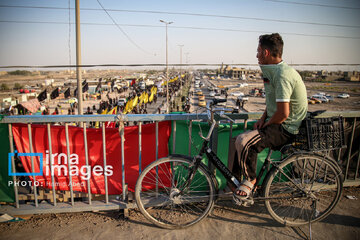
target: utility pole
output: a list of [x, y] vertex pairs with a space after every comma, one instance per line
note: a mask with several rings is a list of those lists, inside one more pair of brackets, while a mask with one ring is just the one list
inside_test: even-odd
[[182, 47], [185, 45], [178, 45], [180, 48], [180, 90], [182, 87], [182, 82], [181, 77], [182, 73], [181, 69], [182, 71], [181, 67], [182, 63]]
[[168, 25], [174, 23], [172, 22], [168, 22], [161, 20], [159, 21], [165, 24], [166, 32], [166, 90], [167, 92], [166, 97], [167, 108], [166, 112], [169, 113], [169, 95], [168, 84], [169, 80], [168, 71]]
[[82, 89], [82, 81], [81, 66], [80, 68], [81, 62], [81, 44], [80, 25], [80, 0], [76, 0], [76, 7], [75, 5], [76, 13], [76, 62], [77, 68], [76, 66], [77, 78], [77, 84], [78, 112], [79, 115], [83, 115], [83, 108]]

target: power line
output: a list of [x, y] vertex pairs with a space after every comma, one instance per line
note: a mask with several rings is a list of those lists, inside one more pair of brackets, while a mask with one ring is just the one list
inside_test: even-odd
[[280, 3], [292, 4], [299, 5], [315, 6], [319, 7], [336, 8], [345, 9], [356, 10], [360, 10], [360, 8], [358, 7], [352, 7], [342, 6], [330, 5], [322, 4], [312, 3], [296, 2], [281, 0], [263, 0], [266, 1]]
[[125, 36], [132, 44], [142, 51], [148, 54], [153, 55], [142, 48], [132, 40], [128, 34], [121, 28], [111, 16], [108, 12], [103, 6], [100, 2], [101, 1], [97, 0], [98, 3], [108, 16], [112, 21], [114, 24]]
[[[205, 17], [212, 17], [221, 18], [236, 19], [251, 20], [258, 21], [277, 22], [284, 23], [299, 24], [312, 25], [327, 26], [334, 27], [355, 28], [360, 28], [360, 25], [356, 25], [332, 24], [326, 23], [310, 22], [302, 21], [297, 21], [277, 19], [265, 18], [248, 17], [234, 16], [227, 15], [205, 14], [197, 13], [179, 12], [157, 11], [138, 10], [118, 9], [103, 9], [108, 12], [112, 11], [115, 12], [123, 12], [138, 13], [157, 14], [180, 15], [190, 16]], [[52, 7], [30, 6], [20, 6], [0, 5], [0, 7], [17, 8], [51, 9], [54, 10], [67, 10], [67, 8], [57, 7]], [[102, 9], [88, 8], [83, 8], [80, 10], [91, 11], [102, 11]], [[271, 0], [264, 0], [269, 1]]]
[[[272, 33], [268, 31], [250, 30], [236, 29], [214, 28], [201, 27], [187, 26], [172, 26], [168, 28], [186, 29], [199, 30], [217, 31], [240, 32], [261, 33], [259, 34], [268, 33]], [[352, 39], [360, 39], [360, 37], [345, 36], [335, 35], [327, 35], [311, 34], [299, 33], [283, 32], [279, 32], [280, 34], [287, 35], [303, 36], [310, 37], [324, 37], [329, 38]], [[37, 24], [69, 24], [67, 23], [63, 22], [59, 22], [37, 21], [22, 21], [4, 20], [0, 20], [0, 23], [14, 23]], [[160, 28], [163, 26], [155, 25], [133, 24], [116, 24], [120, 26], [135, 27], [156, 28]], [[99, 23], [83, 22], [82, 25], [92, 25], [111, 26], [115, 24], [113, 24]]]
[[[0, 66], [0, 68], [70, 68], [68, 67], [74, 68], [79, 67], [83, 68], [100, 67], [164, 67], [167, 65], [165, 64], [86, 64], [82, 65], [28, 65], [6, 66]], [[168, 66], [176, 67], [177, 66], [187, 67], [192, 66], [220, 66], [224, 65], [241, 66], [259, 66], [259, 64], [239, 63], [198, 63], [196, 64], [168, 64]], [[301, 64], [289, 64], [287, 65], [296, 66], [360, 66], [360, 63], [350, 63], [346, 64], [342, 63], [336, 63], [332, 64], [326, 63], [323, 64], [319, 63], [314, 64], [314, 63], [305, 64], [299, 63]]]

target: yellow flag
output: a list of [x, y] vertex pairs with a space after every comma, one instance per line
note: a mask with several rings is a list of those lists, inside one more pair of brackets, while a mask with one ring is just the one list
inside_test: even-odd
[[116, 106], [107, 113], [109, 114], [117, 114], [117, 107]]
[[107, 114], [107, 111], [109, 110], [106, 109], [102, 111], [101, 114]]
[[166, 85], [168, 81], [164, 81], [161, 85], [162, 86], [166, 86]]
[[134, 99], [131, 99], [129, 102], [128, 112], [131, 112], [133, 108], [133, 105]]
[[151, 89], [151, 93], [152, 93], [156, 94], [157, 92], [157, 87], [153, 86]]
[[143, 104], [145, 96], [145, 91], [144, 91], [139, 98], [140, 102], [139, 101], [139, 105]]
[[148, 103], [149, 99], [148, 93], [145, 94], [144, 102], [145, 104]]
[[132, 100], [129, 100], [126, 105], [124, 110], [124, 114], [131, 112], [132, 108]]
[[149, 98], [149, 102], [152, 102], [154, 97], [154, 93], [151, 93], [150, 97]]
[[138, 103], [138, 96], [135, 96], [134, 100], [133, 98], [133, 107], [136, 107]]
[[176, 77], [172, 79], [171, 78], [170, 83], [171, 83], [178, 80], [178, 77]]

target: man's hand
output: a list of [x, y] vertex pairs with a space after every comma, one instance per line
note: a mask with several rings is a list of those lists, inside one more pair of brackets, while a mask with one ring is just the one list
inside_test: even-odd
[[265, 108], [265, 110], [262, 115], [262, 116], [254, 125], [254, 129], [260, 129], [264, 127], [265, 122], [267, 115], [267, 111]]
[[263, 128], [264, 124], [265, 124], [265, 120], [262, 118], [254, 124], [254, 129], [259, 129]]

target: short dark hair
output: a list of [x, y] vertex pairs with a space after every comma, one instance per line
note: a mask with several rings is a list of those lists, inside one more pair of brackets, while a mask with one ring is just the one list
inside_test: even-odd
[[282, 57], [283, 50], [283, 46], [284, 44], [281, 36], [277, 33], [275, 33], [271, 34], [261, 35], [259, 38], [259, 44], [261, 47], [261, 48], [269, 50], [271, 56], [276, 57]]

